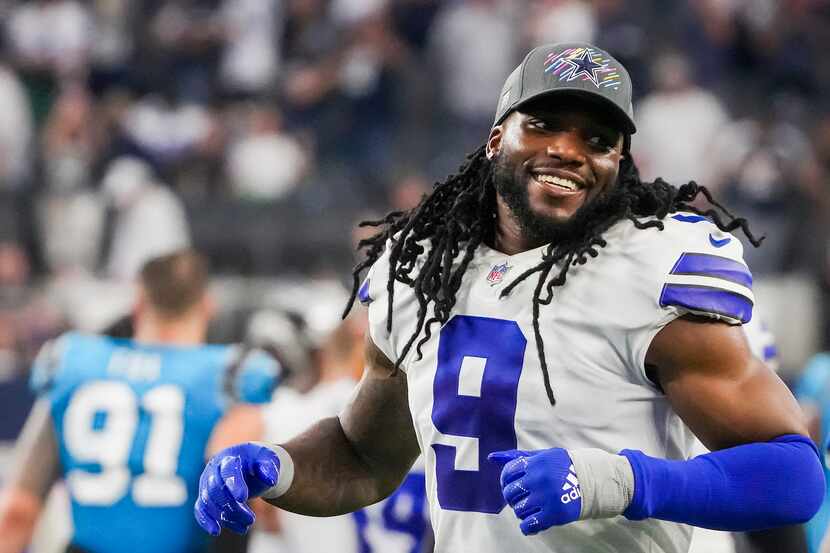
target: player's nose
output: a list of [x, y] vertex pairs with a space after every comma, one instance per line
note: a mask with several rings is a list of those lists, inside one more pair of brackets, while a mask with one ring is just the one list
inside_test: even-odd
[[586, 163], [586, 151], [584, 142], [578, 132], [570, 131], [562, 131], [551, 137], [546, 146], [546, 153], [548, 157], [556, 159], [564, 164], [571, 165], [580, 165]]

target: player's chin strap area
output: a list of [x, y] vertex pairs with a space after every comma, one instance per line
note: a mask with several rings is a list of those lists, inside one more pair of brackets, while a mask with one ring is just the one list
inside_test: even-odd
[[747, 444], [713, 452], [683, 462], [650, 457], [639, 451], [623, 450], [619, 456], [592, 449], [568, 450], [581, 488], [582, 504], [580, 519], [610, 517], [621, 514], [631, 520], [654, 518], [719, 530], [747, 531], [805, 522], [815, 514], [823, 499], [825, 487], [823, 472], [815, 444], [808, 438], [798, 435], [785, 435], [768, 442]]

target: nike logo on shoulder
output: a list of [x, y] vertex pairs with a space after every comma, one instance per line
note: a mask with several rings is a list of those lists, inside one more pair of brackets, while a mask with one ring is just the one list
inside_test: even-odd
[[732, 239], [728, 237], [721, 239], [716, 239], [710, 232], [709, 236], [709, 240], [712, 246], [716, 248], [720, 248], [728, 244]]

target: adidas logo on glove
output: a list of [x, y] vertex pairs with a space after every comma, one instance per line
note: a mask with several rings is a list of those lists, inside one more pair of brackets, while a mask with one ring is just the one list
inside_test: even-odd
[[575, 473], [575, 469], [572, 463], [569, 468], [569, 472], [566, 478], [566, 481], [561, 489], [565, 492], [561, 497], [561, 501], [563, 504], [567, 504], [577, 499], [581, 498], [581, 492], [578, 479]]

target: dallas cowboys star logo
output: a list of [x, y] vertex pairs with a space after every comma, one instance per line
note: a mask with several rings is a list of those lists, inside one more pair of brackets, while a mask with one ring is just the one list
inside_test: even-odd
[[585, 48], [581, 55], [569, 58], [563, 60], [571, 66], [571, 72], [567, 80], [571, 81], [582, 75], [586, 76], [595, 86], [599, 87], [600, 85], [597, 74], [604, 66], [593, 61], [590, 49]]

